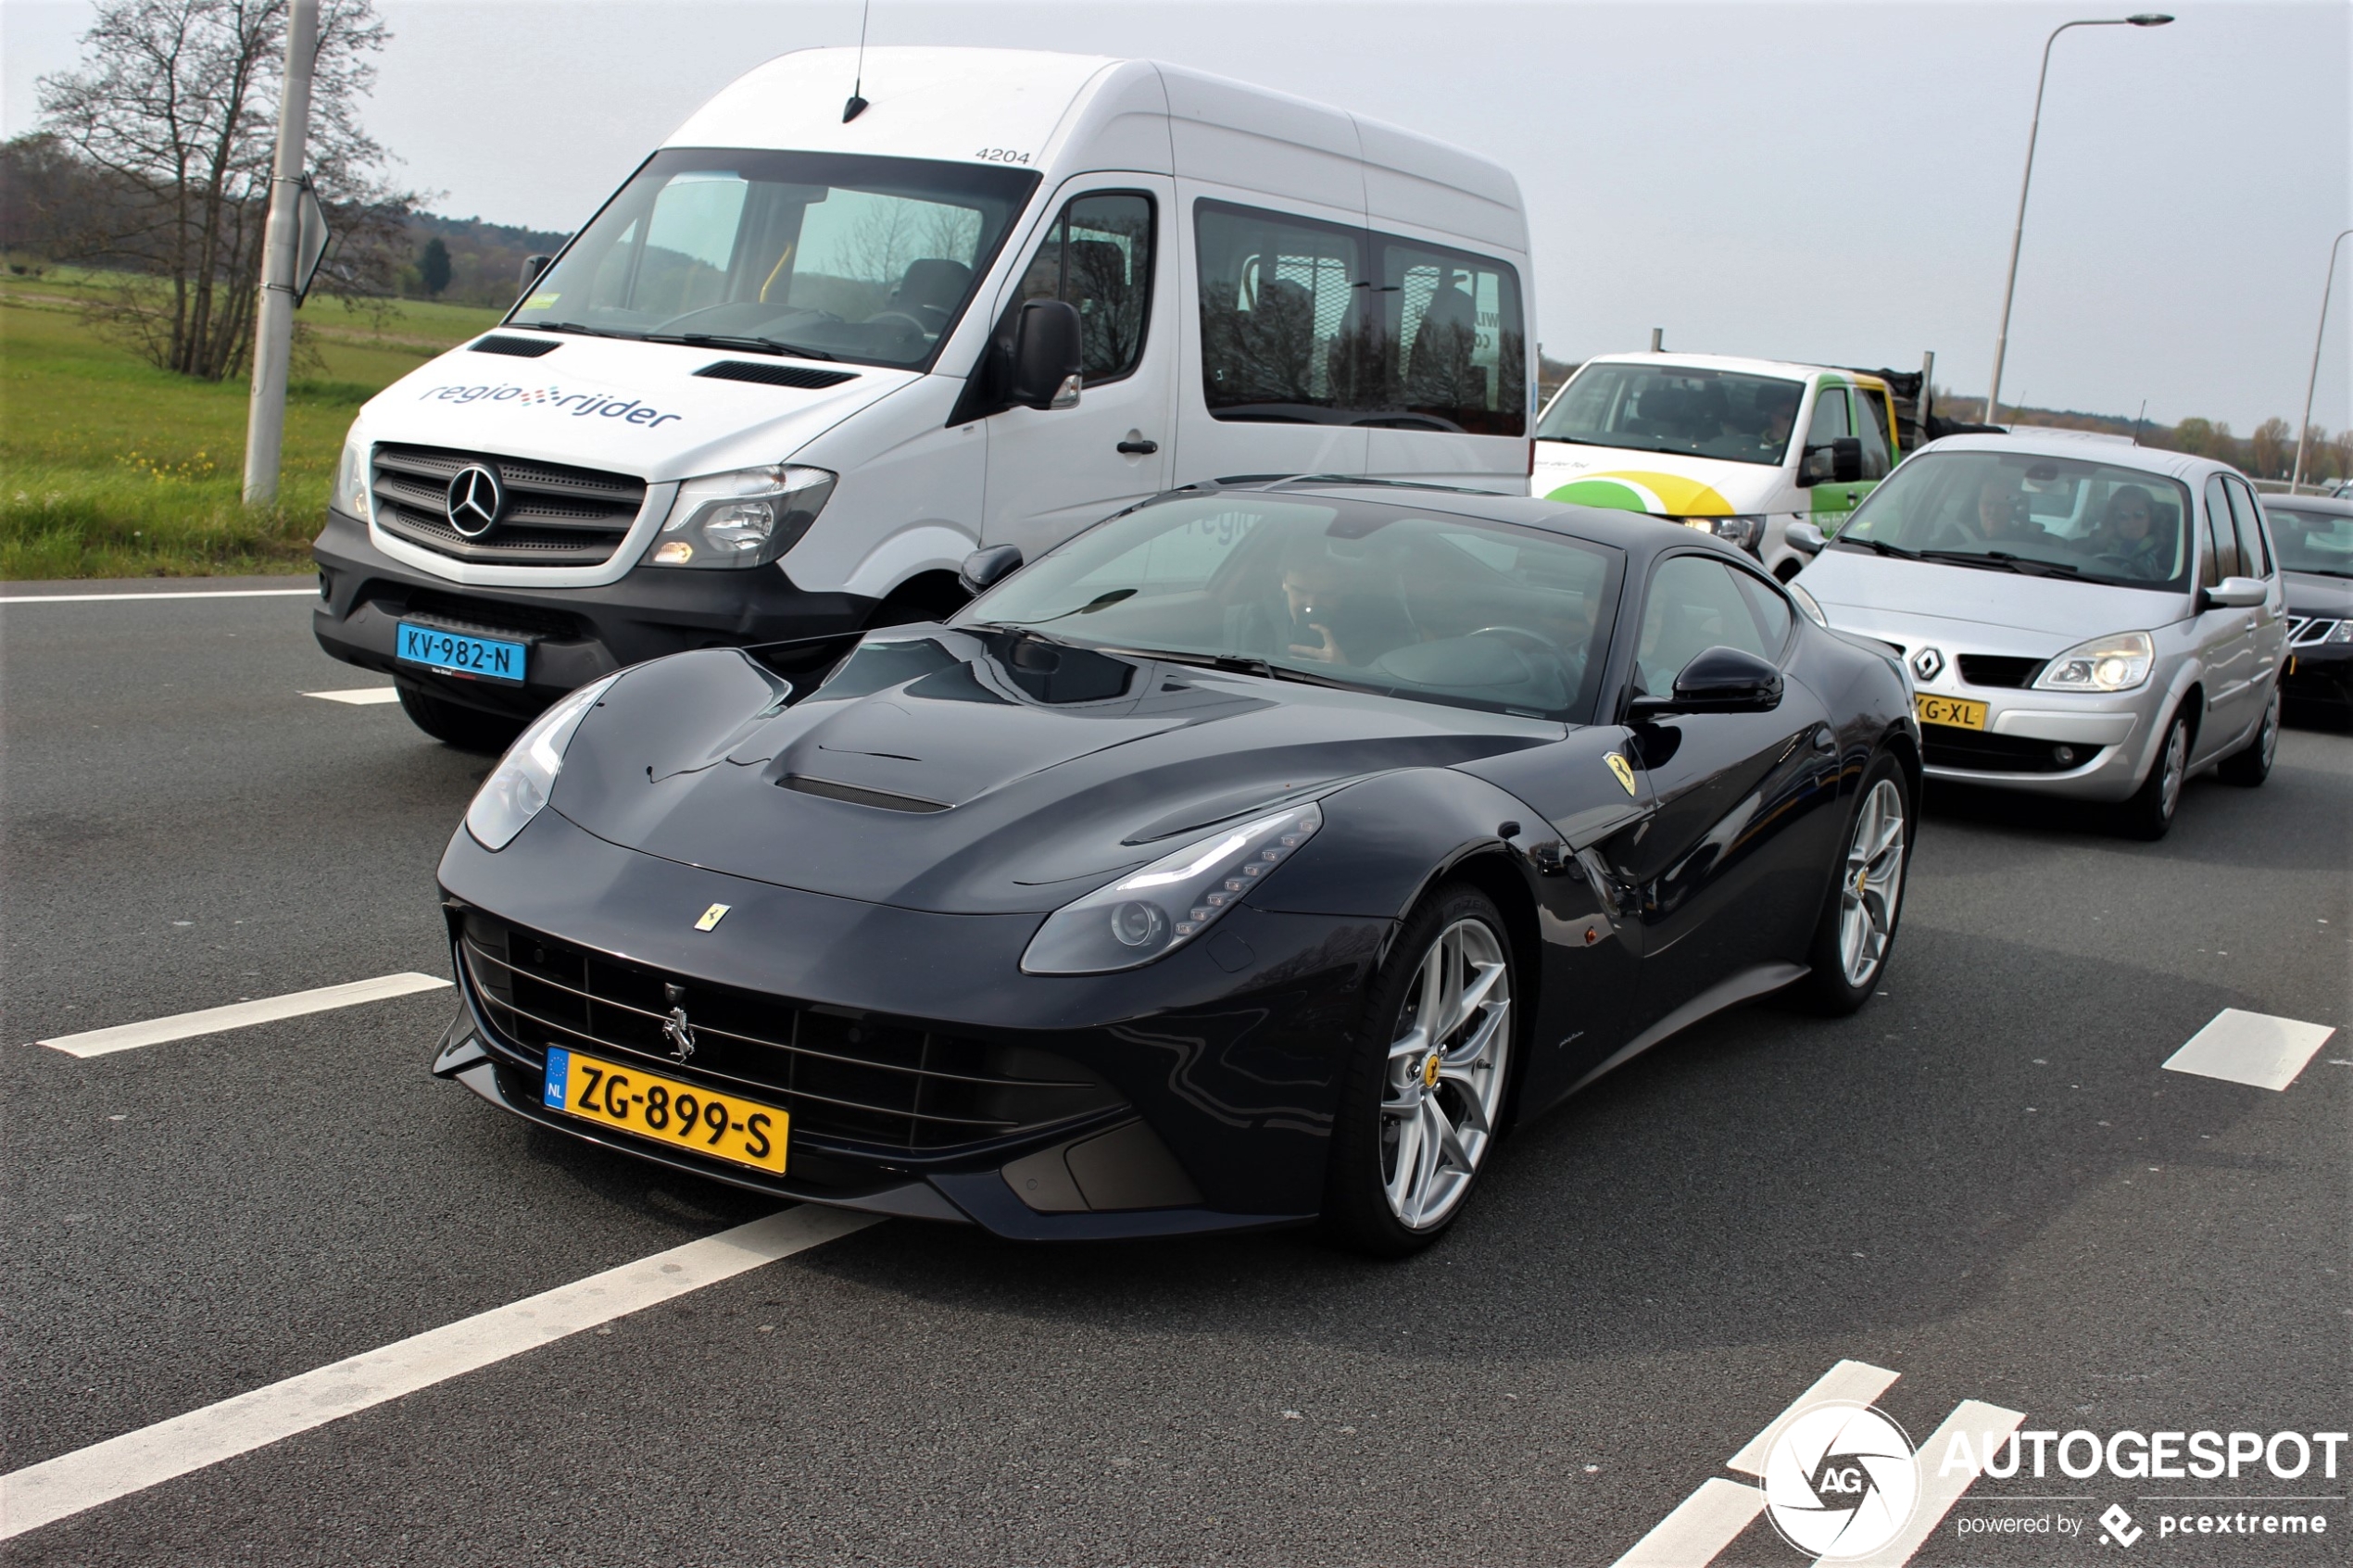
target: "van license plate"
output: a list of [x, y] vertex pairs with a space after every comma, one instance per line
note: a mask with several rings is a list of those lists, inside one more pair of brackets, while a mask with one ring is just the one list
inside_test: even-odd
[[397, 661], [422, 665], [445, 673], [513, 684], [523, 684], [529, 645], [470, 635], [402, 621], [397, 624], [396, 653]]
[[1939, 696], [1922, 694], [1916, 697], [1918, 716], [1921, 722], [1982, 731], [1985, 728], [1988, 709], [1983, 702]]

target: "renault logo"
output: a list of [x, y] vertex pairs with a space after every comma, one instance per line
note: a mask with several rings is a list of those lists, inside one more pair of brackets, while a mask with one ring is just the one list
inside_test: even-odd
[[1911, 666], [1918, 678], [1922, 681], [1933, 681], [1944, 667], [1944, 658], [1939, 649], [1930, 646], [1922, 648], [1911, 658]]
[[476, 463], [461, 469], [450, 481], [447, 490], [446, 511], [451, 527], [467, 539], [479, 538], [497, 523], [504, 508], [503, 490], [497, 474], [490, 467]]

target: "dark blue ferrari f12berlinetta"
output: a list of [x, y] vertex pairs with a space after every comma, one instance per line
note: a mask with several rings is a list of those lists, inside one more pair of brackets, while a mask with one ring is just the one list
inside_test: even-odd
[[1462, 1211], [1499, 1136], [1639, 1051], [1712, 1012], [1777, 990], [1840, 1013], [1869, 998], [1896, 934], [1919, 771], [1919, 740], [1905, 674], [1887, 653], [1824, 630], [1749, 559], [1705, 533], [1636, 515], [1421, 486], [1296, 480], [1194, 487], [1126, 510], [1026, 567], [1001, 547], [967, 563], [978, 597], [947, 622], [656, 659], [582, 688], [535, 721], [488, 777], [439, 867], [463, 1001], [434, 1069], [539, 1123], [648, 1160], [784, 1198], [979, 1224], [1008, 1238], [1097, 1238], [1322, 1222], [1353, 1246], [1394, 1255], [1428, 1243]]

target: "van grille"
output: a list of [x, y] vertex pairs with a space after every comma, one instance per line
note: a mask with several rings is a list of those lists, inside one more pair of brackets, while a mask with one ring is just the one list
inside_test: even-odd
[[[487, 564], [572, 566], [601, 564], [610, 558], [644, 508], [647, 483], [632, 476], [516, 458], [440, 448], [380, 444], [374, 448], [371, 484], [376, 521], [389, 533], [457, 559]], [[467, 539], [448, 522], [447, 493], [451, 479], [473, 463], [494, 470], [506, 495], [498, 521], [479, 538]]]
[[[510, 1053], [539, 1066], [549, 1045], [612, 1057], [783, 1106], [790, 1113], [792, 1138], [813, 1137], [864, 1152], [933, 1155], [969, 1145], [992, 1142], [1111, 1110], [1125, 1103], [1107, 1084], [1064, 1058], [1027, 1046], [994, 1045], [854, 1010], [812, 1005], [664, 973], [507, 924], [468, 909], [458, 931], [462, 979]], [[662, 1028], [673, 1005], [686, 1008], [697, 1044], [686, 1064], [674, 1060]]]

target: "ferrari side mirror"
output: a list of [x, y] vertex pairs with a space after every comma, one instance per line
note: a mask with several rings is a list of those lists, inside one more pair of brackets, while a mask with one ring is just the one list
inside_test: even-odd
[[969, 594], [977, 595], [1007, 577], [1023, 564], [1023, 554], [1017, 546], [1007, 544], [980, 549], [968, 555], [960, 566], [959, 580]]
[[1780, 670], [1757, 655], [1719, 645], [1702, 651], [1688, 661], [1676, 677], [1671, 696], [1638, 696], [1629, 706], [1629, 721], [1636, 723], [1669, 715], [1768, 711], [1778, 707], [1784, 688]]

